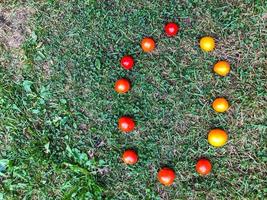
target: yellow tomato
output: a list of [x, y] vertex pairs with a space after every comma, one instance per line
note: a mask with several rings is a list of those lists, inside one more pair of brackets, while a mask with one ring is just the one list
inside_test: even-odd
[[229, 105], [228, 101], [224, 98], [217, 98], [213, 101], [212, 105], [213, 109], [218, 112], [225, 112], [227, 109], [228, 111]]
[[208, 135], [208, 140], [209, 144], [210, 144], [215, 147], [220, 147], [226, 144], [227, 140], [228, 140], [228, 136], [226, 132], [224, 130], [220, 129], [214, 129], [210, 131]]
[[225, 61], [218, 61], [214, 66], [213, 71], [214, 69], [214, 72], [221, 76], [226, 76], [230, 71], [230, 66], [229, 62]]
[[209, 36], [204, 36], [206, 37], [202, 37], [200, 40], [200, 45], [201, 49], [208, 52], [209, 51], [213, 51], [215, 47], [215, 42], [214, 38], [213, 38]]

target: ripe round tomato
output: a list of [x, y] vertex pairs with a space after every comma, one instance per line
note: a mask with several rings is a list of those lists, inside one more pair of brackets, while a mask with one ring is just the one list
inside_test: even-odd
[[120, 62], [122, 67], [127, 70], [129, 70], [133, 68], [134, 64], [134, 60], [132, 56], [123, 56]]
[[131, 150], [127, 150], [123, 153], [122, 157], [122, 161], [123, 159], [124, 163], [131, 165], [135, 164], [135, 162], [136, 164], [138, 160], [138, 156], [137, 153], [133, 150], [129, 149]]
[[166, 24], [164, 30], [165, 28], [165, 34], [166, 32], [167, 36], [173, 36], [177, 35], [177, 34], [179, 30], [179, 26], [175, 23], [168, 23]]
[[176, 175], [175, 174], [174, 170], [173, 170], [169, 168], [165, 167], [161, 169], [160, 170], [158, 173], [157, 177], [160, 183], [161, 183], [166, 186], [170, 186], [174, 181]]
[[225, 112], [227, 109], [228, 111], [229, 105], [228, 101], [224, 98], [217, 98], [213, 101], [212, 105], [213, 109], [218, 112]]
[[114, 88], [116, 92], [121, 93], [125, 93], [129, 91], [130, 89], [130, 82], [126, 79], [122, 79], [124, 78], [117, 80], [115, 84], [115, 87]]
[[130, 132], [134, 130], [135, 124], [135, 123], [132, 118], [124, 116], [125, 117], [121, 117], [118, 122], [119, 129], [124, 132]]
[[150, 52], [154, 50], [156, 45], [155, 46], [155, 41], [151, 38], [144, 38], [141, 42], [141, 46], [144, 52]]
[[225, 61], [218, 61], [214, 66], [213, 68], [214, 72], [221, 76], [226, 76], [230, 71], [230, 66], [229, 62]]
[[224, 130], [220, 129], [214, 129], [210, 131], [208, 135], [208, 141], [212, 146], [216, 147], [220, 147], [226, 144], [227, 140], [228, 140], [228, 136], [226, 132]]
[[209, 36], [204, 36], [206, 37], [202, 37], [200, 40], [200, 45], [201, 49], [208, 52], [209, 51], [210, 51], [214, 50], [215, 46], [215, 42], [214, 38], [213, 38]]
[[206, 175], [210, 173], [212, 168], [212, 166], [209, 160], [207, 159], [203, 159], [205, 158], [198, 160], [197, 164], [196, 165], [196, 171], [201, 175]]

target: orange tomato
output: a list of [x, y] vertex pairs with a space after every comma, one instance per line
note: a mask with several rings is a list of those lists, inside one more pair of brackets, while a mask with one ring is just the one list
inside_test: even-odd
[[225, 61], [218, 61], [214, 66], [213, 68], [214, 72], [221, 76], [226, 76], [230, 71], [230, 66], [229, 62]]
[[125, 163], [131, 165], [135, 164], [135, 162], [136, 164], [138, 160], [138, 156], [137, 154], [134, 150], [128, 149], [130, 150], [127, 150], [123, 153], [122, 158], [122, 159], [124, 162]]
[[157, 177], [160, 183], [161, 183], [166, 186], [170, 186], [174, 181], [175, 177], [176, 176], [174, 171], [172, 169], [165, 167], [161, 169], [160, 170], [158, 173]]
[[124, 78], [117, 80], [115, 84], [115, 87], [114, 88], [116, 92], [121, 93], [125, 93], [129, 91], [130, 89], [130, 82], [126, 79], [122, 79]]
[[208, 135], [208, 140], [209, 144], [210, 144], [215, 147], [220, 147], [226, 144], [227, 140], [228, 140], [228, 136], [226, 132], [224, 130], [220, 129], [214, 129], [210, 131]]
[[213, 38], [209, 36], [204, 36], [206, 37], [202, 37], [200, 40], [200, 45], [201, 49], [208, 52], [209, 51], [213, 51], [215, 47], [215, 42], [214, 38]]
[[218, 112], [225, 112], [227, 109], [228, 111], [229, 105], [228, 101], [224, 98], [217, 98], [213, 101], [212, 105], [213, 109]]
[[156, 45], [155, 46], [155, 41], [151, 38], [144, 38], [141, 42], [141, 46], [144, 52], [150, 52], [154, 50]]

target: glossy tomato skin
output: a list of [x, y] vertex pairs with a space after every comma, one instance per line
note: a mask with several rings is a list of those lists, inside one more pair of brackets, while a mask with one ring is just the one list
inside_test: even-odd
[[198, 173], [203, 176], [206, 175], [207, 175], [211, 172], [212, 168], [211, 162], [207, 159], [203, 158], [199, 160], [198, 161], [196, 165], [196, 169], [197, 173]]
[[120, 61], [121, 66], [125, 69], [128, 70], [132, 69], [134, 65], [134, 61], [133, 57], [128, 55], [129, 56], [123, 56], [121, 60]]
[[202, 50], [207, 52], [212, 51], [215, 49], [215, 39], [209, 36], [204, 36], [206, 37], [202, 37], [200, 40], [200, 47]]
[[176, 176], [174, 170], [170, 169], [172, 168], [165, 167], [161, 169], [160, 170], [158, 173], [157, 177], [160, 183], [161, 183], [166, 186], [168, 186], [172, 185]]
[[165, 28], [165, 33], [166, 33], [168, 37], [169, 35], [169, 37], [177, 35], [177, 34], [179, 30], [179, 26], [175, 23], [169, 22], [171, 23], [168, 23], [166, 24], [164, 30]]
[[230, 70], [230, 63], [226, 61], [219, 61], [214, 65], [213, 69], [215, 73], [221, 76], [227, 76], [229, 74]]
[[208, 140], [209, 144], [215, 147], [221, 147], [225, 145], [227, 143], [228, 137], [227, 133], [224, 130], [216, 128], [217, 129], [213, 129], [209, 132], [208, 136]]
[[125, 117], [121, 117], [118, 122], [119, 129], [123, 132], [129, 132], [133, 131], [135, 127], [135, 123], [133, 119], [129, 117], [123, 116]]
[[217, 98], [213, 101], [212, 106], [215, 111], [218, 112], [222, 113], [223, 112], [227, 111], [229, 108], [229, 104], [227, 100], [225, 98], [221, 97], [219, 98]]
[[138, 160], [138, 156], [136, 152], [134, 150], [130, 149], [128, 150], [127, 150], [123, 153], [122, 158], [122, 159], [124, 162], [125, 163], [131, 165], [136, 164]]
[[117, 80], [114, 87], [115, 91], [119, 93], [125, 93], [129, 91], [131, 86], [130, 87], [130, 82], [126, 79], [122, 78], [122, 79]]
[[144, 38], [141, 42], [141, 46], [144, 52], [150, 52], [154, 50], [156, 45], [154, 40], [151, 38]]

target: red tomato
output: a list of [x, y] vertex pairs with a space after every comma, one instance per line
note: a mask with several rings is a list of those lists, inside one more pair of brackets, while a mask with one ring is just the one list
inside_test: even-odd
[[123, 153], [122, 157], [122, 161], [123, 159], [124, 163], [132, 165], [136, 163], [137, 163], [138, 159], [138, 157], [137, 153], [133, 150], [127, 150]]
[[130, 132], [134, 130], [135, 124], [135, 123], [132, 118], [128, 117], [127, 117], [123, 116], [125, 117], [121, 117], [118, 122], [119, 129], [124, 132]]
[[134, 60], [132, 56], [123, 56], [120, 62], [122, 67], [127, 70], [129, 70], [133, 68], [134, 64]]
[[168, 36], [174, 36], [178, 33], [179, 29], [179, 26], [177, 24], [173, 23], [169, 23], [165, 25], [165, 31]]
[[206, 175], [210, 173], [212, 169], [212, 167], [211, 162], [207, 159], [202, 159], [198, 160], [198, 161], [196, 165], [196, 171], [201, 175]]
[[173, 170], [169, 168], [165, 167], [161, 169], [160, 170], [158, 173], [157, 177], [160, 183], [161, 183], [166, 186], [170, 186], [174, 181], [176, 175], [175, 174], [174, 170]]
[[129, 91], [130, 89], [130, 82], [126, 79], [122, 79], [124, 78], [117, 80], [115, 84], [115, 87], [114, 88], [116, 92], [121, 93], [125, 93]]

